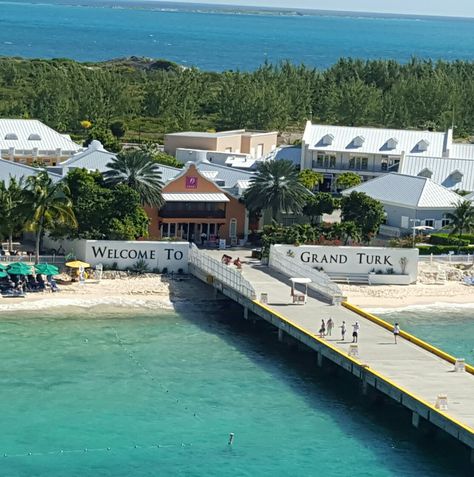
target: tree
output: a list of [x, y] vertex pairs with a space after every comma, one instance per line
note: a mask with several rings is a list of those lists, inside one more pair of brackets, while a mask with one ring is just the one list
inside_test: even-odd
[[0, 208], [1, 212], [0, 217], [0, 234], [8, 239], [8, 250], [12, 252], [12, 246], [13, 236], [21, 231], [26, 219], [25, 215], [26, 211], [24, 205], [25, 201], [24, 184], [23, 176], [18, 182], [15, 178], [11, 178], [7, 187], [4, 180], [0, 182]]
[[54, 237], [62, 237], [66, 236], [71, 239], [84, 239], [135, 240], [148, 235], [148, 228], [149, 220], [140, 202], [139, 194], [125, 185], [119, 185], [112, 188], [106, 188], [101, 174], [97, 172], [90, 172], [85, 169], [72, 169], [66, 177], [65, 181], [69, 187], [70, 195], [78, 225], [76, 229], [67, 228], [63, 226], [56, 227], [50, 234]]
[[116, 137], [112, 134], [110, 130], [105, 127], [99, 122], [99, 123], [93, 126], [88, 130], [88, 134], [86, 139], [83, 145], [87, 146], [94, 140], [100, 141], [104, 148], [109, 151], [116, 152], [120, 151], [121, 147]]
[[462, 243], [461, 241], [463, 233], [466, 232], [470, 233], [474, 228], [474, 208], [471, 202], [467, 200], [459, 200], [456, 204], [456, 209], [451, 213], [446, 214], [446, 218], [450, 220], [450, 226], [451, 230], [450, 234], [457, 234], [459, 239], [458, 246], [458, 252]]
[[184, 164], [175, 159], [176, 158], [158, 149], [158, 145], [151, 142], [146, 142], [141, 144], [139, 149], [150, 157], [153, 162], [171, 167], [179, 168], [183, 168]]
[[361, 231], [363, 240], [369, 242], [372, 236], [376, 234], [385, 219], [385, 214], [383, 206], [380, 202], [368, 196], [364, 193], [358, 192], [352, 192], [351, 194], [342, 198], [341, 203], [341, 218], [343, 222], [353, 222], [359, 226]]
[[120, 120], [119, 120], [112, 122], [110, 125], [110, 130], [114, 137], [118, 139], [122, 138], [125, 134], [126, 130], [124, 122]]
[[362, 180], [359, 174], [352, 172], [347, 172], [340, 174], [337, 178], [336, 183], [338, 188], [344, 190], [349, 188], [354, 187], [362, 183]]
[[30, 213], [28, 223], [30, 227], [35, 233], [35, 263], [39, 262], [40, 243], [43, 233], [57, 224], [61, 224], [72, 227], [77, 227], [77, 222], [72, 207], [72, 203], [69, 197], [69, 190], [67, 185], [62, 181], [54, 182], [46, 171], [41, 171], [38, 175], [28, 177], [27, 182], [27, 202]]
[[142, 204], [158, 208], [163, 205], [162, 190], [163, 184], [161, 180], [161, 172], [159, 166], [151, 160], [149, 156], [142, 151], [138, 150], [126, 150], [121, 153], [109, 163], [107, 164], [108, 170], [104, 173], [105, 183], [109, 186], [114, 186], [120, 184], [125, 184], [138, 193]]
[[283, 160], [262, 162], [259, 167], [256, 175], [252, 177], [250, 186], [247, 190], [244, 198], [247, 205], [250, 210], [271, 210], [273, 220], [276, 220], [280, 212], [291, 212], [296, 214], [301, 213], [308, 193], [307, 189], [300, 183], [298, 171], [291, 161]]
[[324, 214], [330, 214], [334, 211], [335, 207], [334, 199], [330, 193], [318, 192], [308, 198], [303, 208], [303, 214], [311, 218], [311, 225], [315, 225], [316, 219]]
[[313, 191], [317, 185], [323, 182], [324, 178], [323, 174], [314, 171], [309, 169], [305, 169], [299, 173], [299, 180], [308, 190]]

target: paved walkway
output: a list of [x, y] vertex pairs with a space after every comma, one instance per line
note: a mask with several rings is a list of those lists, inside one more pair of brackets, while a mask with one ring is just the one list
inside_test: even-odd
[[[352, 339], [352, 325], [356, 320], [360, 322], [359, 343], [359, 359], [375, 370], [416, 396], [433, 405], [439, 394], [447, 394], [449, 410], [445, 413], [474, 430], [474, 375], [467, 373], [457, 373], [453, 371], [454, 366], [420, 347], [399, 337], [398, 344], [394, 344], [394, 338], [391, 332], [341, 306], [332, 306], [322, 302], [310, 294], [306, 305], [291, 305], [290, 284], [288, 278], [247, 257], [241, 252], [240, 258], [244, 262], [243, 275], [255, 287], [258, 298], [262, 292], [268, 293], [268, 307], [274, 310], [314, 335], [318, 335], [322, 319], [332, 318], [335, 323], [333, 336], [325, 338], [332, 344], [347, 353]], [[346, 321], [347, 329], [345, 342], [340, 340], [340, 325]], [[207, 252], [220, 259], [222, 252]], [[233, 252], [234, 259], [240, 252]]]

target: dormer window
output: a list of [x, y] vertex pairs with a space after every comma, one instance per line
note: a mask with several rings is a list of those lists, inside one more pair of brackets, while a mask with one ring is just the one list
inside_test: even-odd
[[360, 147], [364, 144], [365, 140], [366, 139], [362, 136], [358, 136], [353, 139], [352, 144], [356, 147]]
[[326, 134], [322, 139], [322, 144], [325, 146], [332, 145], [334, 140], [334, 136], [331, 134]]
[[455, 183], [460, 183], [463, 177], [463, 173], [456, 169], [452, 172], [451, 173], [449, 176], [454, 182]]
[[430, 169], [426, 168], [423, 168], [418, 174], [419, 177], [423, 177], [430, 178], [432, 177], [433, 173]]
[[41, 139], [40, 135], [35, 133], [33, 133], [29, 135], [28, 140], [33, 141], [40, 141]]
[[392, 150], [396, 149], [398, 144], [398, 140], [395, 138], [390, 138], [386, 143], [386, 147], [388, 150]]
[[18, 136], [14, 133], [8, 133], [6, 134], [4, 139], [7, 140], [18, 140]]
[[427, 150], [430, 143], [427, 140], [423, 139], [417, 143], [417, 150], [420, 152], [428, 151]]

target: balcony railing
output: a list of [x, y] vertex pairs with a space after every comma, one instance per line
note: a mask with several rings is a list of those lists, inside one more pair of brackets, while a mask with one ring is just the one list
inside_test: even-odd
[[179, 210], [168, 210], [162, 209], [159, 213], [160, 217], [165, 218], [189, 218], [214, 219], [216, 218], [221, 219], [225, 219], [226, 214], [224, 210], [216, 210], [212, 211], [206, 210], [187, 210], [183, 209]]

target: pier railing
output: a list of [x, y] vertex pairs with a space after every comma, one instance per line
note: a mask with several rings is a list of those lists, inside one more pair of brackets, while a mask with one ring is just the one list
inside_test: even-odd
[[250, 282], [242, 276], [242, 272], [222, 263], [218, 260], [199, 250], [195, 244], [191, 244], [189, 252], [189, 263], [193, 268], [193, 266], [211, 277], [226, 286], [233, 289], [242, 295], [252, 300], [256, 300], [256, 291]]
[[329, 299], [334, 303], [341, 303], [343, 299], [343, 294], [339, 286], [330, 279], [325, 273], [299, 264], [293, 260], [290, 260], [287, 256], [274, 246], [272, 246], [271, 249], [269, 261], [269, 266], [286, 275], [293, 277], [302, 277], [311, 279], [311, 283], [307, 286], [321, 295]]

